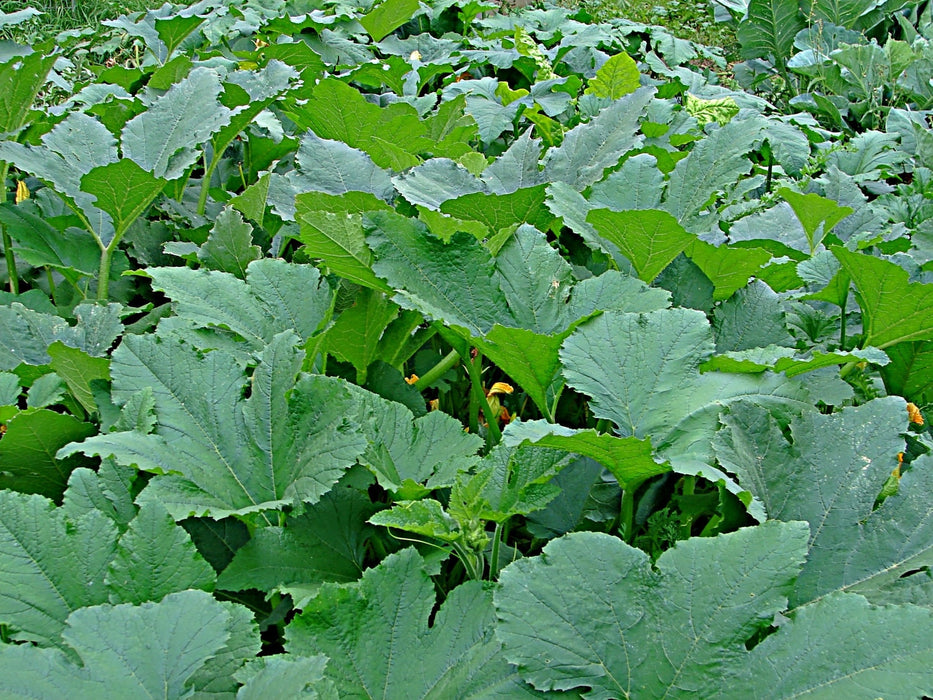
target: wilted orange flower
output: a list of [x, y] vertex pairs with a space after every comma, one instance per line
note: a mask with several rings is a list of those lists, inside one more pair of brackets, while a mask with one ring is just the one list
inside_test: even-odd
[[918, 407], [913, 403], [909, 402], [907, 405], [908, 416], [910, 422], [919, 425], [924, 425], [924, 419]]

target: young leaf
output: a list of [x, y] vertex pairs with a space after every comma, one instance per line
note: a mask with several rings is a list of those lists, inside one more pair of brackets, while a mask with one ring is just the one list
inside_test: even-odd
[[594, 95], [601, 98], [618, 99], [635, 91], [640, 86], [640, 75], [634, 60], [627, 53], [618, 53], [607, 60], [590, 81], [585, 93]]
[[358, 292], [356, 299], [351, 307], [343, 311], [327, 332], [325, 343], [326, 351], [344, 361], [351, 363], [357, 371], [358, 383], [365, 384], [367, 367], [376, 359], [380, 345], [380, 340], [388, 325], [398, 316], [399, 308], [382, 293], [371, 289], [364, 289]]
[[245, 222], [238, 212], [233, 208], [225, 207], [217, 217], [207, 240], [199, 249], [197, 255], [200, 262], [206, 268], [229, 273], [246, 280], [248, 264], [262, 257], [262, 252], [259, 246], [253, 245], [252, 226]]
[[478, 581], [462, 584], [451, 592], [434, 617], [434, 624], [428, 628], [428, 620], [435, 603], [434, 585], [424, 570], [424, 561], [412, 547], [386, 558], [379, 566], [365, 571], [358, 585], [346, 586], [325, 583], [317, 597], [313, 598], [286, 628], [286, 648], [290, 655], [326, 654], [330, 659], [325, 676], [334, 681], [341, 696], [390, 696], [417, 698], [454, 696], [468, 698], [500, 694], [510, 697], [534, 697], [502, 657], [501, 648], [493, 635], [494, 617], [490, 595]]
[[518, 666], [524, 678], [539, 690], [567, 690], [589, 686], [592, 697], [660, 697], [683, 694], [712, 697], [741, 666], [747, 653], [744, 642], [783, 609], [793, 580], [804, 559], [807, 529], [804, 523], [767, 523], [714, 538], [692, 538], [663, 553], [653, 567], [647, 555], [614, 537], [600, 533], [572, 533], [549, 543], [541, 556], [520, 560], [503, 569], [495, 596], [498, 637], [502, 640], [505, 658]]
[[824, 238], [833, 228], [839, 222], [854, 211], [851, 207], [841, 206], [836, 202], [814, 193], [802, 194], [785, 187], [777, 191], [791, 206], [804, 229], [810, 246], [810, 253], [813, 254]]

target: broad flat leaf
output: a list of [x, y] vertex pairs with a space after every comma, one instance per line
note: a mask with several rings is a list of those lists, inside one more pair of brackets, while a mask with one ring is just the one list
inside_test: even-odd
[[197, 67], [185, 79], [174, 85], [163, 95], [155, 99], [149, 109], [127, 122], [122, 132], [123, 155], [157, 177], [172, 180], [179, 178], [197, 159], [200, 145], [231, 120], [232, 112], [218, 102], [222, 88], [220, 77], [213, 69]]
[[483, 170], [481, 178], [489, 192], [497, 194], [507, 194], [523, 188], [533, 187], [542, 183], [542, 176], [539, 166], [542, 144], [541, 139], [532, 139], [531, 134], [532, 129], [528, 129], [510, 145], [509, 149]]
[[298, 347], [299, 337], [288, 331], [273, 337], [251, 377], [249, 398], [241, 398], [248, 379], [234, 357], [219, 349], [203, 356], [171, 336], [128, 336], [114, 353], [111, 367], [114, 401], [124, 402], [143, 387], [152, 387], [158, 421], [154, 435], [128, 431], [103, 434], [67, 448], [58, 454], [77, 452], [113, 457], [119, 462], [158, 474], [144, 491], [146, 500], [160, 500], [177, 520], [193, 514], [219, 518], [262, 511], [297, 501], [313, 503], [326, 493], [363, 450], [365, 442], [352, 418], [355, 402], [346, 388], [332, 378], [305, 375], [296, 379], [303, 356]]
[[609, 312], [583, 324], [565, 341], [561, 349], [563, 371], [569, 385], [592, 397], [590, 407], [596, 417], [613, 420], [621, 437], [649, 438], [662, 457], [708, 464], [711, 457], [710, 442], [722, 407], [742, 398], [748, 398], [781, 413], [801, 411], [809, 407], [806, 389], [779, 375], [730, 375], [714, 373], [699, 374], [698, 366], [713, 353], [712, 331], [703, 313], [679, 308], [639, 314]]
[[226, 206], [216, 218], [208, 238], [198, 251], [197, 256], [203, 267], [232, 274], [242, 279], [246, 278], [249, 263], [262, 257], [262, 252], [259, 246], [253, 245], [252, 226], [245, 222], [238, 212], [232, 208]]
[[933, 341], [919, 341], [921, 342], [903, 343], [892, 345], [885, 351], [892, 361], [880, 370], [889, 393], [900, 395], [918, 405], [933, 404]]
[[740, 54], [744, 59], [773, 57], [779, 64], [784, 64], [791, 53], [796, 34], [807, 27], [799, 11], [797, 0], [749, 0], [747, 18], [740, 23], [737, 29], [737, 36], [740, 46]]
[[779, 296], [765, 283], [757, 280], [744, 289], [740, 290], [713, 311], [713, 325], [717, 353], [765, 347], [772, 345], [789, 346], [793, 345], [793, 340], [786, 328], [785, 316]]
[[369, 444], [358, 461], [373, 472], [381, 486], [401, 499], [418, 498], [437, 488], [449, 487], [453, 484], [458, 471], [468, 471], [479, 459], [476, 453], [482, 445], [482, 438], [464, 431], [459, 421], [443, 412], [433, 411], [415, 419], [411, 411], [402, 404], [384, 399], [372, 393], [358, 389], [354, 392], [360, 409], [355, 419]]
[[603, 180], [592, 186], [588, 199], [593, 208], [607, 208], [616, 211], [635, 209], [656, 209], [660, 204], [664, 183], [664, 176], [658, 168], [656, 157], [643, 153], [628, 158], [618, 170], [611, 173]]
[[25, 493], [38, 493], [51, 498], [59, 499], [63, 494], [71, 471], [80, 464], [80, 460], [70, 459], [59, 459], [55, 456], [59, 449], [72, 442], [82, 440], [96, 433], [95, 427], [72, 416], [43, 408], [29, 408], [18, 413], [5, 422], [6, 429], [0, 440], [0, 488], [11, 489]]
[[802, 226], [809, 242], [811, 254], [815, 251], [827, 234], [843, 219], [854, 211], [851, 207], [841, 206], [836, 202], [814, 193], [804, 194], [783, 187], [778, 190], [778, 194], [784, 198], [794, 211]]
[[647, 554], [603, 533], [572, 533], [549, 543], [541, 556], [519, 560], [504, 569], [494, 596], [498, 619], [497, 636], [502, 640], [505, 658], [520, 667], [522, 676], [539, 690], [569, 690], [589, 686], [586, 698], [655, 697], [711, 697], [746, 660], [745, 641], [783, 609], [793, 580], [804, 559], [807, 530], [805, 523], [767, 523], [714, 538], [692, 538], [663, 553], [653, 566]]
[[611, 242], [630, 260], [640, 279], [649, 283], [696, 238], [686, 231], [670, 213], [658, 210], [613, 211], [606, 209], [589, 211], [586, 220], [595, 227], [600, 236]]
[[[35, 51], [26, 56], [16, 56], [0, 64], [0, 93], [6, 96], [0, 107], [0, 135], [14, 134], [24, 126], [29, 112], [37, 95], [45, 84], [48, 75], [58, 57], [53, 54], [46, 55], [40, 51]], [[29, 7], [24, 13], [34, 9]], [[6, 18], [12, 17], [7, 13]]]
[[[304, 244], [304, 251], [309, 257], [322, 259], [329, 269], [347, 280], [376, 290], [389, 291], [389, 287], [372, 272], [372, 253], [366, 243], [361, 214], [357, 211], [340, 212], [330, 208], [322, 209], [316, 193], [297, 195], [295, 217], [300, 225], [300, 239]], [[365, 193], [372, 201], [372, 206], [363, 204], [367, 211], [388, 210], [388, 206], [370, 194]], [[364, 193], [349, 193], [347, 197]]]
[[715, 246], [696, 238], [685, 250], [686, 255], [693, 261], [714, 284], [713, 300], [720, 301], [728, 299], [738, 290], [746, 286], [752, 276], [758, 275], [760, 271], [772, 258], [771, 252], [760, 248], [735, 248], [725, 245]]
[[448, 158], [433, 158], [397, 177], [392, 180], [397, 191], [412, 204], [426, 207], [432, 210], [439, 210], [444, 202], [467, 195], [485, 191], [485, 185], [462, 165]]
[[508, 425], [503, 433], [503, 444], [510, 446], [528, 444], [558, 449], [588, 457], [605, 466], [616, 478], [623, 487], [631, 480], [639, 482], [652, 476], [669, 471], [669, 466], [654, 461], [650, 440], [642, 440], [632, 437], [620, 438], [607, 434], [599, 434], [594, 430], [575, 430], [541, 420], [523, 422], [517, 421]]
[[495, 625], [491, 596], [478, 581], [460, 585], [450, 593], [435, 615], [433, 626], [428, 627], [428, 619], [435, 604], [435, 587], [423, 568], [424, 562], [413, 547], [386, 558], [379, 566], [365, 571], [358, 585], [348, 586], [326, 584], [286, 628], [286, 648], [289, 654], [304, 655], [323, 653], [330, 658], [325, 677], [334, 681], [341, 697], [476, 698], [499, 694], [510, 697], [533, 696], [502, 657], [501, 648], [492, 633]]
[[246, 609], [230, 603], [218, 603], [207, 593], [200, 591], [185, 591], [170, 595], [160, 602], [140, 605], [98, 605], [75, 611], [68, 619], [63, 638], [71, 652], [81, 663], [80, 667], [61, 651], [24, 646], [0, 646], [0, 690], [9, 697], [62, 698], [92, 699], [101, 697], [101, 692], [117, 697], [177, 698], [186, 696], [192, 676], [222, 649], [230, 636], [229, 626], [231, 619], [250, 615]]
[[216, 576], [214, 571], [198, 552], [186, 531], [180, 527], [159, 503], [150, 502], [143, 505], [117, 543], [116, 553], [108, 568], [105, 583], [110, 591], [110, 601], [114, 603], [138, 603], [161, 600], [168, 594], [188, 589], [213, 590]]
[[[739, 481], [762, 500], [771, 519], [808, 521], [811, 526], [808, 560], [797, 581], [790, 601], [794, 607], [836, 591], [854, 589], [869, 594], [908, 570], [933, 563], [929, 496], [922, 484], [930, 480], [924, 475], [911, 478], [894, 500], [873, 511], [873, 505], [889, 475], [897, 465], [897, 453], [905, 449], [901, 433], [908, 423], [904, 399], [889, 397], [827, 415], [810, 411], [791, 422], [792, 445], [785, 439], [777, 422], [762, 408], [745, 403], [736, 405], [721, 419], [725, 427], [714, 439], [719, 462], [738, 475]], [[915, 478], [919, 479], [918, 490], [906, 489]]]
[[340, 141], [322, 139], [310, 130], [303, 135], [296, 157], [297, 168], [284, 175], [273, 174], [269, 184], [268, 199], [275, 212], [285, 220], [295, 220], [295, 195], [307, 192], [319, 192], [337, 195], [353, 192], [367, 192], [387, 202], [393, 198], [395, 191], [388, 172], [375, 164], [369, 155]]
[[[163, 268], [147, 268], [145, 274], [151, 278], [153, 288], [163, 292], [173, 301], [177, 320], [173, 320], [174, 327], [211, 329], [211, 336], [228, 337], [234, 334], [236, 341], [244, 340], [249, 351], [258, 351], [264, 348], [277, 333], [292, 329], [305, 342], [315, 334], [330, 314], [333, 291], [317, 269], [309, 265], [291, 264], [279, 259], [262, 259], [248, 263], [245, 281], [229, 273], [177, 267]], [[232, 340], [225, 346], [231, 350], [244, 344]]]
[[229, 590], [257, 589], [270, 594], [276, 591], [291, 592], [299, 608], [307, 596], [314, 595], [324, 582], [350, 583], [357, 580], [364, 571], [368, 541], [377, 530], [365, 521], [379, 509], [362, 493], [353, 489], [337, 487], [300, 515], [288, 517], [283, 527], [266, 527], [257, 530], [249, 542], [240, 548], [218, 578], [217, 588]]
[[585, 92], [603, 98], [618, 99], [635, 91], [640, 86], [640, 75], [634, 60], [627, 53], [620, 53], [609, 58], [589, 81]]
[[[128, 228], [150, 205], [162, 191], [166, 184], [165, 180], [154, 176], [129, 159], [123, 159], [116, 162], [94, 168], [80, 178], [81, 189], [94, 197], [94, 205], [111, 216], [115, 230], [115, 236], [121, 236]], [[111, 241], [102, 237], [106, 245]]]
[[236, 700], [267, 700], [273, 697], [301, 698], [308, 700], [337, 700], [338, 696], [335, 687], [331, 681], [325, 680], [324, 673], [328, 659], [325, 655], [303, 656], [280, 655], [260, 657], [252, 661], [236, 677], [245, 684], [237, 691]]
[[779, 632], [767, 638], [753, 650], [739, 677], [730, 677], [718, 697], [767, 698], [789, 698], [808, 697], [872, 699], [882, 697], [920, 697], [926, 695], [933, 684], [933, 647], [929, 631], [933, 625], [933, 613], [927, 608], [912, 606], [873, 607], [861, 596], [834, 594], [819, 603], [798, 608], [781, 626]]
[[72, 227], [62, 231], [48, 223], [38, 209], [29, 208], [25, 203], [15, 206], [10, 202], [0, 205], [0, 222], [13, 241], [13, 250], [17, 257], [35, 267], [47, 267], [59, 271], [68, 279], [76, 282], [83, 276], [96, 276], [99, 270], [100, 248], [93, 235], [85, 230]]
[[699, 212], [708, 206], [718, 191], [734, 185], [739, 178], [751, 171], [751, 164], [744, 154], [754, 149], [767, 122], [764, 118], [734, 119], [724, 126], [718, 128], [695, 144], [693, 149], [686, 157], [679, 161], [670, 175], [664, 204], [664, 208], [689, 230], [699, 223]]
[[357, 371], [358, 383], [365, 383], [367, 367], [377, 358], [381, 337], [388, 326], [398, 315], [400, 309], [381, 292], [364, 288], [358, 293], [353, 305], [342, 312], [333, 325], [328, 329], [325, 342], [326, 351], [344, 361], [351, 363]]
[[93, 357], [78, 349], [69, 347], [60, 341], [55, 341], [48, 347], [47, 352], [51, 359], [50, 364], [52, 370], [66, 382], [71, 393], [88, 413], [95, 413], [98, 409], [90, 383], [96, 380], [109, 380], [109, 359], [102, 357]]
[[840, 27], [851, 28], [855, 26], [859, 18], [878, 6], [878, 5], [870, 0], [813, 0], [805, 3], [801, 6], [802, 10], [808, 14]]
[[462, 219], [471, 219], [482, 222], [494, 233], [511, 225], [527, 223], [541, 230], [546, 230], [554, 217], [547, 209], [544, 204], [546, 197], [546, 184], [541, 184], [533, 187], [520, 189], [508, 194], [476, 193], [464, 195], [454, 199], [449, 199], [441, 204], [440, 212]]
[[465, 329], [472, 335], [481, 336], [499, 320], [510, 317], [505, 299], [493, 277], [493, 261], [487, 250], [470, 234], [456, 234], [448, 245], [427, 233], [423, 224], [393, 213], [375, 213], [368, 216], [370, 226], [367, 241], [377, 257], [372, 269], [398, 291], [392, 299], [404, 308], [410, 308]]
[[856, 253], [840, 248], [832, 248], [834, 253], [855, 284], [857, 299], [862, 310], [864, 334], [863, 346], [872, 345], [883, 349], [901, 342], [933, 339], [933, 284], [911, 283], [907, 271], [894, 263], [862, 253]]
[[616, 101], [587, 123], [579, 125], [566, 134], [560, 146], [549, 150], [544, 159], [544, 176], [548, 182], [564, 182], [580, 190], [600, 180], [605, 168], [617, 163], [622, 155], [638, 146], [643, 139], [638, 133], [639, 121], [655, 93], [655, 89], [646, 87], [629, 94]]
[[384, 0], [371, 11], [360, 19], [360, 22], [374, 41], [380, 41], [387, 35], [410, 20], [419, 8], [418, 0]]
[[37, 495], [29, 495], [3, 490], [0, 494], [0, 622], [14, 630], [12, 639], [33, 641], [45, 646], [61, 645], [60, 635], [71, 612], [83, 607], [108, 602], [108, 593], [103, 582], [107, 566], [114, 553], [117, 536], [116, 525], [101, 512], [89, 512], [76, 518], [67, 518], [63, 509], [56, 509], [51, 501]]
[[734, 98], [730, 96], [716, 99], [707, 99], [699, 98], [688, 92], [685, 96], [684, 108], [689, 115], [695, 118], [701, 127], [712, 122], [716, 122], [721, 126], [726, 124], [739, 113], [740, 109]]
[[[342, 142], [369, 155], [377, 166], [401, 171], [419, 164], [418, 153], [431, 146], [426, 137], [427, 129], [414, 107], [403, 102], [382, 107], [367, 101], [359, 91], [335, 78], [327, 78], [316, 85], [311, 99], [298, 112], [294, 110], [289, 114], [300, 126], [312, 129], [320, 138]], [[398, 0], [388, 0], [387, 5]]]

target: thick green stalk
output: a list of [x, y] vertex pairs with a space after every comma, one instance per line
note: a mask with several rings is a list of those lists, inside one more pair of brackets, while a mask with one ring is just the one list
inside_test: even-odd
[[466, 362], [471, 382], [472, 394], [476, 404], [483, 412], [488, 425], [487, 440], [487, 447], [492, 448], [501, 441], [501, 432], [498, 423], [498, 415], [493, 415], [486, 398], [482, 385], [481, 375], [482, 369], [482, 354], [477, 351], [476, 357]]
[[624, 489], [621, 503], [619, 519], [619, 528], [622, 539], [627, 543], [632, 544], [634, 537], [635, 493], [644, 481], [634, 480], [626, 483]]
[[420, 392], [426, 389], [450, 369], [456, 365], [459, 360], [459, 355], [456, 350], [452, 350], [414, 383], [413, 387]]
[[[18, 294], [19, 290], [18, 276], [16, 270], [15, 257], [12, 250], [12, 239], [4, 226], [0, 222], [0, 230], [2, 230], [2, 241], [9, 280], [9, 289], [11, 293]], [[8, 162], [0, 161], [0, 204], [4, 204], [7, 200], [6, 179], [9, 168]]]

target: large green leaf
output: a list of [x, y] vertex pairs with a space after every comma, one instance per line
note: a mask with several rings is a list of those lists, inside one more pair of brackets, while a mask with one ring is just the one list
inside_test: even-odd
[[800, 221], [809, 242], [811, 255], [816, 251], [823, 239], [833, 228], [839, 222], [854, 211], [851, 207], [841, 206], [836, 202], [814, 193], [802, 194], [785, 187], [777, 192], [787, 201]]
[[541, 230], [546, 230], [553, 217], [544, 205], [546, 197], [545, 184], [519, 189], [507, 194], [498, 194], [481, 192], [463, 195], [455, 199], [450, 199], [442, 203], [440, 212], [462, 219], [472, 219], [483, 223], [494, 233], [502, 229], [515, 224], [528, 223]]
[[213, 590], [216, 575], [211, 567], [197, 551], [187, 532], [176, 524], [167, 511], [158, 503], [150, 502], [143, 505], [118, 542], [114, 558], [109, 565], [105, 583], [110, 591], [110, 601], [136, 604], [148, 601], [157, 601], [174, 592], [190, 589]]
[[840, 248], [832, 248], [834, 253], [855, 284], [857, 299], [862, 310], [864, 334], [862, 346], [872, 345], [882, 349], [903, 342], [933, 339], [933, 284], [912, 283], [906, 270], [892, 262], [861, 253], [857, 253]]
[[313, 96], [298, 112], [291, 110], [290, 115], [302, 127], [312, 129], [320, 138], [339, 141], [368, 154], [377, 166], [402, 171], [420, 163], [417, 154], [430, 147], [425, 123], [420, 119], [414, 107], [402, 102], [380, 107], [366, 100], [358, 91], [334, 77], [322, 80], [314, 89]]
[[157, 178], [173, 180], [181, 177], [189, 167], [195, 163], [199, 153], [198, 147], [212, 135], [230, 121], [233, 112], [218, 102], [222, 87], [219, 74], [212, 69], [200, 67], [194, 69], [186, 78], [172, 86], [165, 94], [153, 100], [148, 110], [128, 121], [123, 129], [121, 138], [124, 157], [129, 158]]
[[24, 126], [29, 112], [37, 95], [42, 88], [53, 65], [57, 59], [57, 55], [47, 55], [39, 51], [34, 51], [26, 56], [15, 56], [0, 64], [0, 93], [6, 97], [0, 105], [0, 135], [14, 134]]
[[66, 618], [78, 608], [108, 602], [108, 591], [104, 584], [105, 573], [115, 550], [118, 529], [103, 512], [93, 511], [76, 518], [67, 518], [63, 509], [56, 509], [51, 501], [37, 495], [29, 495], [3, 490], [0, 494], [0, 622], [13, 629], [13, 639], [33, 641], [45, 646], [59, 645]]
[[749, 0], [747, 17], [738, 25], [737, 38], [741, 46], [740, 51], [742, 58], [764, 58], [773, 57], [782, 67], [792, 52], [795, 35], [806, 26], [804, 20], [799, 11], [797, 0]]
[[374, 41], [380, 41], [387, 35], [410, 20], [418, 10], [420, 5], [417, 0], [383, 0], [372, 10], [360, 19], [360, 22]]
[[476, 453], [483, 444], [478, 436], [464, 432], [462, 424], [454, 418], [440, 411], [433, 411], [416, 419], [408, 408], [401, 404], [362, 390], [354, 390], [360, 408], [356, 419], [369, 444], [359, 458], [360, 462], [372, 471], [380, 485], [400, 499], [410, 499], [422, 497], [432, 490], [452, 486], [458, 471], [468, 471], [479, 459]]
[[933, 404], [933, 341], [917, 341], [919, 342], [902, 343], [891, 346], [885, 351], [892, 361], [880, 370], [889, 393], [899, 395], [919, 405]]
[[211, 329], [203, 341], [208, 347], [216, 347], [217, 342], [226, 339], [225, 347], [231, 351], [242, 352], [245, 343], [246, 351], [261, 351], [277, 333], [292, 329], [304, 342], [315, 335], [328, 318], [333, 300], [333, 291], [317, 269], [312, 266], [291, 264], [279, 259], [254, 260], [247, 266], [245, 281], [227, 273], [177, 267], [165, 268], [147, 268], [145, 274], [150, 277], [154, 288], [165, 293], [173, 301], [177, 317], [166, 324], [178, 329]]
[[713, 325], [717, 353], [765, 347], [770, 345], [793, 346], [793, 341], [786, 327], [785, 315], [778, 296], [765, 282], [756, 281], [739, 291], [713, 311]]
[[585, 92], [603, 98], [618, 99], [636, 90], [640, 84], [640, 75], [634, 60], [627, 53], [619, 53], [612, 57], [604, 63], [589, 82]]
[[277, 508], [296, 501], [314, 503], [325, 494], [362, 451], [366, 443], [352, 417], [355, 403], [348, 390], [333, 378], [305, 375], [297, 378], [303, 355], [298, 348], [299, 338], [292, 332], [284, 332], [271, 339], [249, 381], [250, 397], [242, 399], [248, 380], [235, 358], [220, 349], [203, 355], [171, 336], [128, 336], [114, 354], [111, 368], [114, 400], [125, 403], [136, 392], [151, 386], [158, 420], [155, 434], [126, 431], [103, 434], [64, 449], [60, 455], [78, 452], [113, 457], [119, 462], [157, 473], [144, 492], [146, 500], [160, 500], [177, 520], [195, 514], [219, 518]]
[[707, 464], [711, 456], [709, 443], [715, 430], [722, 407], [742, 398], [748, 398], [779, 411], [799, 411], [808, 407], [807, 392], [802, 386], [777, 375], [728, 375], [711, 372], [700, 375], [698, 365], [711, 355], [713, 348], [712, 332], [703, 313], [687, 309], [678, 308], [639, 314], [609, 312], [583, 324], [565, 341], [561, 349], [563, 371], [569, 385], [592, 397], [590, 407], [596, 417], [613, 420], [620, 436], [650, 437], [654, 446], [667, 458], [697, 459]]
[[658, 210], [634, 210], [617, 212], [606, 209], [597, 209], [589, 212], [586, 221], [593, 225], [601, 236], [616, 246], [630, 260], [640, 279], [649, 283], [696, 238], [687, 232], [670, 213]]
[[62, 496], [70, 473], [78, 464], [75, 459], [59, 459], [55, 456], [58, 450], [71, 442], [83, 440], [96, 432], [95, 427], [74, 417], [43, 408], [30, 408], [16, 414], [5, 423], [5, 431], [0, 442], [0, 488], [11, 489], [26, 493], [38, 493], [56, 500]]
[[503, 569], [494, 599], [499, 623], [496, 635], [502, 640], [505, 658], [520, 667], [523, 678], [540, 690], [568, 690], [589, 686], [588, 698], [711, 697], [728, 686], [728, 678], [741, 668], [748, 654], [744, 643], [785, 607], [787, 594], [804, 559], [807, 530], [804, 523], [770, 523], [714, 538], [693, 538], [662, 554], [653, 566], [647, 554], [603, 533], [572, 533], [549, 543], [541, 556], [520, 560]]
[[550, 182], [564, 182], [580, 190], [600, 180], [605, 169], [617, 163], [622, 155], [638, 146], [643, 138], [638, 133], [639, 121], [655, 92], [653, 88], [641, 88], [616, 101], [587, 123], [579, 125], [566, 134], [560, 146], [549, 150], [544, 159], [544, 176]]
[[167, 182], [163, 179], [157, 178], [128, 158], [116, 162], [96, 167], [81, 177], [80, 184], [83, 191], [93, 196], [95, 205], [109, 215], [113, 222], [116, 236], [122, 236], [127, 229], [149, 206], [161, 192]]
[[377, 529], [365, 522], [379, 509], [365, 495], [353, 489], [337, 487], [299, 516], [290, 516], [281, 527], [267, 527], [257, 530], [251, 539], [235, 553], [233, 559], [218, 578], [217, 588], [229, 590], [258, 589], [269, 594], [276, 591], [290, 592], [298, 608], [307, 597], [316, 594], [323, 582], [349, 583], [357, 580], [364, 571], [368, 542]]
[[326, 351], [344, 361], [351, 363], [357, 371], [358, 383], [364, 384], [367, 376], [367, 368], [376, 359], [380, 345], [380, 341], [389, 324], [398, 316], [399, 308], [381, 292], [364, 288], [357, 295], [352, 306], [342, 312], [333, 325], [327, 331], [325, 346]]
[[797, 606], [835, 591], [856, 590], [883, 604], [885, 587], [908, 586], [908, 580], [897, 579], [902, 573], [933, 564], [933, 521], [930, 509], [928, 461], [920, 462], [909, 473], [898, 494], [873, 511], [873, 505], [897, 463], [897, 453], [905, 448], [901, 433], [908, 423], [904, 400], [890, 396], [828, 416], [810, 411], [791, 423], [792, 444], [786, 440], [778, 423], [764, 409], [742, 402], [722, 418], [724, 426], [714, 441], [719, 462], [737, 474], [740, 482], [762, 500], [770, 518], [785, 520], [807, 520], [811, 525], [808, 560], [796, 583], [790, 603]]
[[286, 648], [290, 654], [305, 655], [323, 652], [331, 659], [325, 675], [336, 684], [341, 697], [476, 698], [499, 694], [508, 697], [533, 696], [502, 657], [500, 645], [493, 633], [495, 625], [491, 596], [478, 581], [462, 584], [448, 594], [429, 627], [427, 622], [435, 604], [435, 590], [420, 556], [412, 547], [385, 559], [379, 566], [365, 571], [359, 583], [348, 587], [327, 583], [286, 628]]
[[230, 603], [219, 603], [203, 591], [186, 591], [170, 595], [160, 602], [140, 605], [99, 605], [78, 610], [69, 616], [63, 636], [71, 654], [82, 662], [80, 666], [61, 651], [27, 646], [0, 646], [0, 691], [7, 697], [94, 699], [103, 693], [112, 697], [180, 698], [189, 695], [193, 677], [210, 659], [223, 650], [231, 633], [229, 628], [233, 621], [251, 616], [248, 610]]
[[650, 441], [631, 437], [620, 438], [607, 434], [600, 434], [593, 430], [575, 430], [541, 420], [511, 423], [503, 433], [503, 443], [510, 446], [526, 444], [558, 449], [588, 457], [604, 465], [623, 486], [630, 480], [640, 482], [652, 476], [669, 471], [669, 467], [654, 460]]

